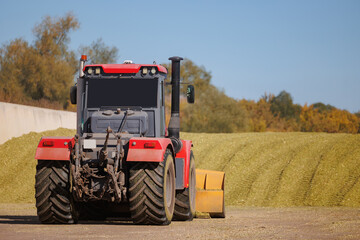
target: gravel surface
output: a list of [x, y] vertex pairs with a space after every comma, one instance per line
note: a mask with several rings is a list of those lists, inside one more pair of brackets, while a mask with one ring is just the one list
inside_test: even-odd
[[307, 207], [285, 208], [249, 208], [227, 207], [226, 219], [195, 219], [191, 222], [173, 222], [168, 226], [144, 226], [134, 225], [130, 222], [111, 220], [104, 222], [81, 222], [75, 225], [48, 225], [40, 224], [36, 215], [36, 210], [33, 204], [0, 204], [0, 239], [84, 239], [176, 239], [360, 239], [360, 208], [329, 208]]

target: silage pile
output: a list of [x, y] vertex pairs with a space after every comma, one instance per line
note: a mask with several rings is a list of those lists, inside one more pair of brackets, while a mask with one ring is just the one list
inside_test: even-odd
[[0, 191], [0, 203], [6, 203], [31, 202], [35, 202], [34, 191], [36, 166], [37, 161], [34, 158], [37, 146], [42, 136], [74, 136], [75, 132], [74, 130], [64, 129], [53, 130], [40, 133], [36, 133], [32, 132], [23, 136], [11, 139], [0, 145], [0, 184], [1, 182]]
[[231, 134], [195, 134], [183, 133], [181, 137], [193, 140], [197, 168], [226, 171], [225, 192], [226, 205], [251, 206], [343, 206], [360, 207], [360, 135], [315, 133], [253, 133]]
[[[193, 140], [197, 168], [226, 171], [225, 193], [226, 199], [226, 205], [249, 206], [343, 206], [360, 207], [360, 135], [312, 133], [251, 133], [229, 134], [205, 134], [181, 133], [182, 138]], [[31, 133], [18, 138], [13, 138], [0, 146], [0, 202], [6, 203], [13, 202], [34, 202], [35, 167], [37, 162], [34, 158], [36, 148], [41, 136], [74, 136], [75, 130], [60, 129], [41, 133]]]

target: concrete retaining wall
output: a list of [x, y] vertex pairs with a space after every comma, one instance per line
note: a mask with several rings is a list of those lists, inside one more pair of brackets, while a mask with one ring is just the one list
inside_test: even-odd
[[64, 128], [75, 129], [76, 127], [76, 113], [72, 112], [52, 110], [43, 108], [40, 108], [8, 103], [0, 102], [0, 145], [13, 137], [17, 137], [32, 131], [36, 132], [40, 132], [48, 130], [56, 129], [60, 127]]

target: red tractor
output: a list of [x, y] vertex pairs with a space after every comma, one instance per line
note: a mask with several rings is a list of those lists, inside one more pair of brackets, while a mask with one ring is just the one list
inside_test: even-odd
[[[36, 204], [38, 217], [42, 223], [75, 223], [79, 219], [104, 219], [108, 217], [130, 217], [134, 223], [168, 225], [172, 219], [183, 220], [192, 220], [195, 213], [196, 178], [194, 157], [191, 149], [192, 141], [179, 139], [180, 124], [179, 113], [180, 89], [180, 57], [172, 57], [172, 78], [170, 83], [165, 82], [167, 75], [167, 69], [160, 65], [133, 64], [128, 61], [123, 64], [103, 64], [85, 65], [86, 57], [84, 54], [80, 61], [80, 73], [76, 85], [72, 87], [70, 92], [71, 102], [77, 105], [77, 134], [73, 137], [43, 137], [38, 146], [35, 157], [38, 161], [36, 172]], [[164, 91], [166, 84], [172, 84], [171, 119], [167, 129], [165, 123], [165, 102]], [[194, 88], [190, 85], [187, 90], [188, 103], [194, 103]]]

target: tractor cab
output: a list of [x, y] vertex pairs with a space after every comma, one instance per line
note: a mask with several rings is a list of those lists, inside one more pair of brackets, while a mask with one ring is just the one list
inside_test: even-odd
[[77, 86], [72, 91], [72, 95], [79, 95], [76, 98], [72, 96], [72, 100], [77, 100], [78, 108], [78, 133], [81, 137], [85, 134], [104, 133], [109, 125], [114, 132], [122, 132], [130, 134], [137, 137], [165, 137], [165, 124], [164, 91], [165, 81], [167, 74], [167, 69], [160, 65], [150, 65], [132, 64], [129, 60], [122, 64], [100, 64], [86, 65], [82, 67], [82, 76], [78, 80]]

